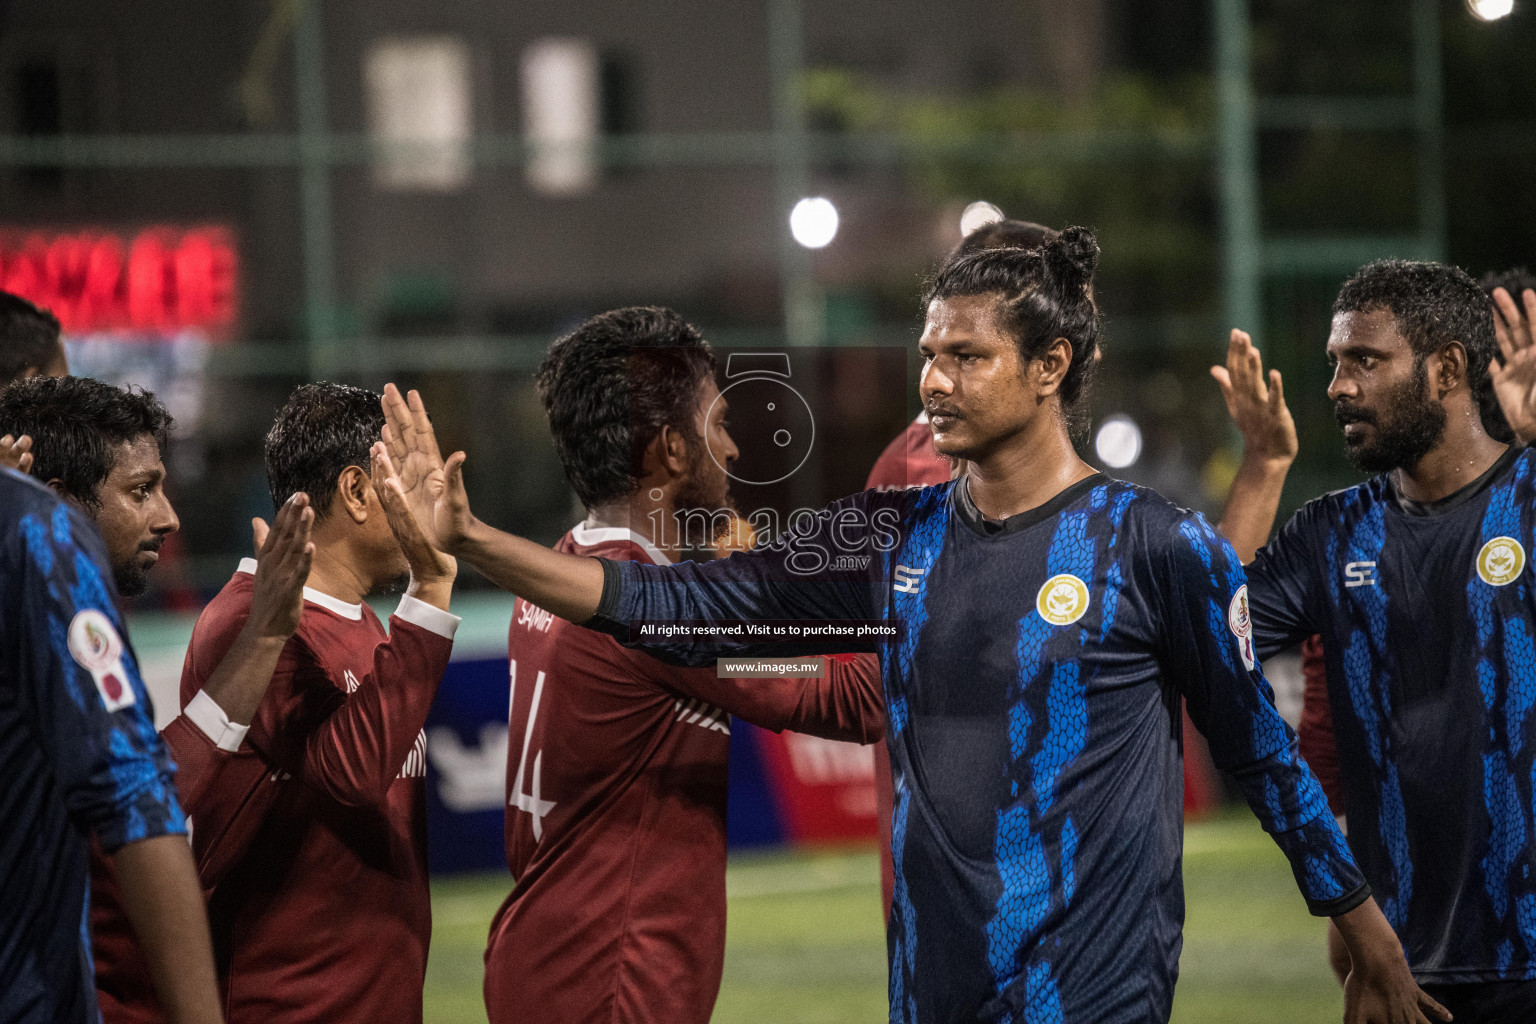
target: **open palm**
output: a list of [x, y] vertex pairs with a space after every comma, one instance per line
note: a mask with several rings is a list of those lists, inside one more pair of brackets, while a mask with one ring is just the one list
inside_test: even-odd
[[1533, 326], [1536, 322], [1536, 291], [1528, 289], [1523, 292], [1521, 305], [1502, 287], [1492, 293], [1496, 308], [1495, 325], [1501, 358], [1491, 362], [1489, 372], [1495, 395], [1510, 427], [1521, 444], [1529, 444], [1536, 436], [1536, 340], [1533, 336]]
[[462, 542], [473, 520], [462, 478], [464, 452], [456, 452], [445, 461], [442, 457], [430, 420], [418, 393], [413, 390], [403, 397], [394, 384], [387, 384], [382, 401], [386, 422], [383, 433], [382, 465], [391, 486], [396, 486], [415, 520], [431, 544], [439, 550], [450, 553]]

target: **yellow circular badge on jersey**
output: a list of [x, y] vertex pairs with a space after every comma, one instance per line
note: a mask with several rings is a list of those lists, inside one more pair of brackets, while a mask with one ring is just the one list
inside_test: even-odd
[[1037, 595], [1037, 610], [1043, 619], [1054, 625], [1067, 625], [1079, 620], [1088, 608], [1090, 599], [1088, 587], [1081, 579], [1071, 574], [1059, 574], [1046, 581]]
[[1502, 536], [1491, 539], [1484, 544], [1478, 555], [1476, 563], [1478, 574], [1483, 581], [1493, 586], [1504, 586], [1514, 581], [1522, 572], [1526, 563], [1526, 555], [1520, 542], [1513, 537]]

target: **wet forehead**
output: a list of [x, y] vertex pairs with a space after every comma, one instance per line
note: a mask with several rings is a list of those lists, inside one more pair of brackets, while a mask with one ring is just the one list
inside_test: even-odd
[[1409, 343], [1400, 330], [1393, 314], [1387, 309], [1338, 313], [1333, 317], [1327, 349], [1331, 354], [1346, 349], [1367, 347], [1374, 350], [1391, 351], [1399, 348], [1408, 349]]

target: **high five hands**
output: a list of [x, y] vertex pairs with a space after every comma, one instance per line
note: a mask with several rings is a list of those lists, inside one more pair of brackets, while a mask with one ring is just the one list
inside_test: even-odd
[[386, 419], [381, 442], [375, 444], [373, 454], [385, 486], [392, 490], [410, 511], [426, 540], [439, 550], [453, 555], [461, 548], [475, 523], [464, 486], [462, 470], [466, 457], [463, 451], [453, 453], [446, 461], [442, 458], [433, 427], [418, 392], [412, 390], [404, 397], [393, 383], [386, 385], [382, 404]]

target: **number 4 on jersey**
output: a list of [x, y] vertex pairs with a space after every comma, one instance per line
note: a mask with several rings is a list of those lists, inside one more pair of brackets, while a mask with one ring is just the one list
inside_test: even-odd
[[[523, 744], [509, 805], [529, 813], [532, 817], [532, 829], [536, 842], [542, 839], [542, 819], [556, 806], [555, 802], [541, 799], [541, 780], [542, 750], [535, 754], [532, 775], [532, 792], [524, 792], [525, 773], [530, 746], [546, 676], [546, 672], [538, 671], [536, 679]], [[509, 715], [515, 710], [517, 662], [510, 660]]]

